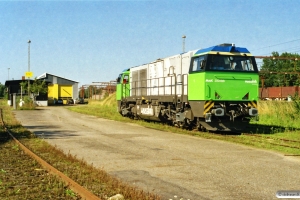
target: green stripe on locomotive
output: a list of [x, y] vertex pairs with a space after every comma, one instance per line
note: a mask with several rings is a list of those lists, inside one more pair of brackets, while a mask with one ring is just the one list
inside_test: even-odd
[[215, 71], [211, 72], [207, 71], [203, 72], [189, 74], [188, 83], [188, 101], [197, 100], [203, 100], [226, 101], [257, 101], [259, 96], [258, 91], [259, 77], [257, 73], [238, 73], [240, 72], [231, 73], [219, 71]]

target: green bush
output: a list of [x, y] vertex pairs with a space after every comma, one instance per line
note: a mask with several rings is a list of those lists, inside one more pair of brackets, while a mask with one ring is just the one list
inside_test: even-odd
[[33, 110], [37, 107], [36, 106], [33, 101], [32, 99], [27, 96], [23, 96], [24, 105], [21, 107], [19, 105], [20, 101], [20, 97], [17, 101], [17, 104], [19, 109], [22, 110]]

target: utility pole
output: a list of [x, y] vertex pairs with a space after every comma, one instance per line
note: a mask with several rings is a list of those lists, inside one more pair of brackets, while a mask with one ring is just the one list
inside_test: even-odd
[[8, 68], [8, 81], [9, 79], [9, 72], [10, 68]]
[[[29, 39], [28, 41], [28, 72], [30, 72], [30, 45], [31, 41]], [[30, 77], [28, 77], [28, 95], [30, 99]]]

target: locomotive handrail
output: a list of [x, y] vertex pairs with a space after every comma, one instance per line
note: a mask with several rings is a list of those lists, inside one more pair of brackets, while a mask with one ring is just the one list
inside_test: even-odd
[[[177, 86], [181, 86], [181, 91], [179, 92], [181, 95], [185, 92], [184, 88], [187, 87], [187, 75], [189, 74], [180, 74], [176, 76], [160, 77], [148, 79], [135, 81], [131, 81], [130, 96], [139, 96], [148, 94], [153, 95], [176, 95], [178, 94], [177, 90]], [[179, 76], [181, 81], [177, 81]], [[147, 86], [142, 86], [142, 85], [146, 85]], [[168, 82], [168, 84], [165, 83]]]

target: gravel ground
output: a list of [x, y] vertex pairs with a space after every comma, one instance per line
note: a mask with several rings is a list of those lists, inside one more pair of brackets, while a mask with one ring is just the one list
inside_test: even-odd
[[124, 123], [98, 118], [69, 111], [63, 107], [41, 107], [35, 111], [14, 111], [16, 118], [28, 129], [51, 144], [56, 146], [66, 152], [76, 155], [97, 167], [101, 168], [125, 181], [137, 186], [144, 190], [159, 194], [165, 199], [188, 199], [192, 200], [211, 199], [276, 199], [276, 191], [281, 190], [300, 190], [300, 159], [288, 157], [272, 152], [210, 139], [206, 139], [149, 129], [135, 124]]

